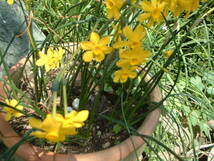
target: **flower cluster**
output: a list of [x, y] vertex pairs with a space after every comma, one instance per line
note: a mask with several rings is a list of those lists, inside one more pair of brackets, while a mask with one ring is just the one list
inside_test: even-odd
[[[186, 15], [189, 15], [189, 13], [195, 11], [199, 6], [200, 0], [150, 0], [152, 1], [142, 0], [139, 2], [139, 6], [136, 7], [139, 8], [143, 11], [143, 13], [139, 15], [138, 19], [142, 22], [146, 22], [148, 26], [152, 26], [155, 24], [159, 24], [163, 19], [163, 15], [166, 16], [168, 12], [172, 12], [174, 16], [178, 16], [182, 13], [186, 13]], [[120, 11], [123, 5], [124, 5], [124, 1], [122, 0], [116, 0], [118, 1], [110, 0], [106, 0], [107, 16], [110, 20], [111, 18], [118, 19], [119, 19], [121, 14]], [[131, 3], [134, 4], [136, 3], [136, 0], [131, 0]], [[202, 1], [207, 1], [205, 0], [201, 0]]]
[[57, 49], [50, 48], [47, 50], [47, 54], [44, 54], [44, 53], [40, 51], [39, 53], [39, 57], [41, 57], [36, 61], [36, 65], [39, 66], [45, 66], [45, 69], [47, 73], [49, 70], [58, 68], [60, 64], [62, 57], [65, 52], [65, 50], [61, 48]]
[[29, 121], [30, 125], [34, 128], [39, 129], [39, 131], [36, 131], [30, 134], [39, 138], [44, 138], [52, 142], [60, 142], [65, 140], [66, 138], [66, 136], [73, 135], [77, 134], [77, 128], [80, 128], [84, 126], [84, 121], [87, 120], [89, 113], [87, 110], [83, 110], [79, 112], [78, 112], [74, 110], [72, 112], [68, 114], [64, 117], [60, 114], [55, 114], [55, 116], [51, 115], [52, 114], [47, 114], [46, 118], [42, 121], [34, 118], [30, 118]]
[[[139, 24], [133, 31], [127, 24], [121, 31], [121, 24], [119, 24], [116, 29], [116, 25], [113, 25], [113, 29], [116, 30], [115, 37], [116, 38], [112, 39], [117, 41], [113, 44], [113, 48], [119, 49], [119, 60], [117, 63], [117, 65], [120, 69], [114, 73], [114, 82], [119, 82], [124, 83], [130, 78], [135, 78], [137, 75], [136, 70], [138, 66], [146, 62], [146, 61], [150, 55], [150, 52], [143, 49], [142, 46], [142, 41], [146, 35], [143, 27]], [[164, 18], [162, 17], [167, 15], [168, 11], [174, 14], [173, 15], [177, 16], [182, 13], [186, 13], [187, 15], [198, 8], [200, 0], [190, 0], [186, 1], [182, 0], [153, 0], [149, 1], [145, 0], [140, 1], [138, 6], [136, 3], [139, 1], [133, 0], [131, 0], [131, 4], [140, 8], [143, 12], [138, 16], [138, 20], [143, 23], [144, 23], [149, 27], [153, 26], [162, 22]], [[109, 43], [109, 39], [105, 41], [101, 40], [98, 34], [92, 32], [90, 37], [90, 41], [80, 43], [83, 50], [87, 50], [83, 55], [83, 60], [88, 63], [94, 59], [97, 61], [103, 61], [104, 57], [106, 45]], [[106, 0], [107, 16], [110, 19], [119, 19], [121, 15], [121, 8], [126, 4], [124, 0], [116, 0], [118, 1], [110, 0]], [[122, 40], [121, 33], [127, 40]], [[168, 53], [168, 57], [171, 53], [173, 52]], [[108, 54], [110, 51], [108, 49]]]
[[120, 58], [118, 62], [117, 61], [117, 65], [120, 69], [114, 73], [114, 82], [119, 82], [123, 83], [127, 81], [129, 77], [130, 78], [135, 78], [137, 75], [136, 71], [139, 65], [145, 63], [150, 55], [150, 52], [142, 48], [142, 41], [146, 35], [145, 32], [144, 28], [140, 25], [138, 25], [133, 31], [129, 26], [125, 26], [123, 30], [123, 34], [126, 38], [128, 40], [122, 41], [117, 41], [113, 46], [114, 48], [118, 48], [120, 49], [119, 58]]
[[176, 16], [178, 16], [182, 13], [185, 12], [188, 16], [189, 14], [189, 13], [195, 10], [199, 7], [199, 4], [200, 0], [187, 0], [189, 1], [181, 0], [163, 0], [161, 1], [165, 2], [166, 6], [166, 9], [171, 12]]
[[[113, 25], [113, 29], [116, 31], [115, 36], [112, 40], [116, 41], [113, 45], [113, 49], [119, 49], [119, 60], [116, 65], [121, 68], [114, 73], [114, 82], [119, 82], [124, 83], [130, 78], [135, 78], [137, 75], [137, 68], [148, 60], [148, 57], [151, 55], [149, 51], [145, 50], [142, 46], [142, 41], [146, 34], [143, 26], [138, 25], [133, 31], [129, 25], [123, 26], [119, 23], [118, 25]], [[167, 15], [168, 11], [174, 14], [173, 15], [177, 16], [182, 13], [186, 13], [187, 15], [198, 8], [200, 0], [190, 0], [186, 1], [182, 0], [153, 0], [149, 1], [145, 0], [140, 1], [138, 5], [136, 0], [131, 0], [131, 5], [140, 9], [143, 11], [138, 17], [137, 19], [149, 27], [153, 26], [162, 22], [164, 18], [162, 17]], [[111, 52], [112, 48], [107, 46], [109, 43], [110, 39], [109, 35], [101, 39], [98, 33], [92, 32], [90, 36], [90, 41], [81, 42], [81, 48], [86, 51], [83, 55], [83, 60], [86, 62], [90, 62], [95, 59], [98, 62], [102, 61], [105, 57], [105, 55]], [[118, 1], [110, 0], [106, 0], [107, 16], [110, 19], [119, 19], [121, 15], [121, 8], [127, 4], [124, 0], [116, 0]], [[167, 52], [168, 57], [173, 52]]]
[[[146, 62], [147, 58], [150, 56], [150, 52], [145, 50], [141, 47], [141, 43], [145, 36], [145, 32], [144, 28], [140, 25], [139, 25], [134, 29], [136, 30], [132, 30], [129, 26], [125, 26], [122, 31], [120, 28], [119, 28], [116, 34], [117, 38], [115, 43], [113, 44], [113, 48], [118, 49], [119, 49], [120, 53], [119, 56], [120, 60], [117, 62], [117, 66], [121, 69], [117, 71], [116, 71], [114, 75], [114, 82], [119, 82], [123, 83], [127, 81], [129, 77], [130, 78], [135, 78], [137, 75], [136, 70], [138, 66]], [[95, 59], [95, 60], [99, 62], [103, 60], [105, 58], [105, 54], [112, 52], [112, 48], [107, 46], [108, 43], [109, 45], [110, 37], [108, 37], [108, 36], [101, 39], [100, 40], [100, 36], [96, 33], [92, 32], [90, 36], [90, 41], [85, 41], [80, 44], [82, 49], [87, 50], [83, 55], [83, 60], [86, 62], [90, 62]], [[122, 40], [120, 36], [126, 36], [126, 40]], [[112, 27], [116, 29], [115, 25]]]

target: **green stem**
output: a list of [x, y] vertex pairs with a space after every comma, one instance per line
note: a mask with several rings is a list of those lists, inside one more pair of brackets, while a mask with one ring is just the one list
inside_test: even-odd
[[65, 117], [66, 117], [68, 113], [67, 108], [68, 108], [67, 99], [66, 87], [66, 83], [64, 81], [63, 83], [63, 99], [64, 113]]
[[52, 113], [52, 117], [55, 117], [56, 113], [57, 103], [57, 91], [54, 91], [53, 94], [53, 102]]

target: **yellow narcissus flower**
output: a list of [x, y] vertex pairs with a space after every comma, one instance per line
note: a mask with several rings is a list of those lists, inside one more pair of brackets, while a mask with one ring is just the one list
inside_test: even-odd
[[145, 50], [142, 48], [135, 48], [131, 50], [126, 50], [120, 53], [120, 61], [125, 61], [129, 63], [129, 65], [134, 66], [140, 65], [146, 62], [149, 56], [150, 56], [150, 52]]
[[50, 48], [47, 50], [47, 54], [42, 53], [44, 52], [39, 52], [39, 56], [40, 58], [36, 61], [36, 65], [39, 66], [45, 66], [45, 69], [47, 73], [49, 70], [58, 68], [60, 64], [62, 57], [65, 52], [65, 50], [61, 48], [57, 49]]
[[162, 13], [164, 12], [165, 3], [160, 1], [161, 0], [153, 0], [149, 1], [142, 1], [141, 4], [141, 9], [145, 12], [143, 13], [139, 16], [139, 20], [143, 22], [143, 21], [148, 20], [148, 26], [152, 26], [156, 23], [158, 23], [159, 24], [163, 19]]
[[120, 48], [126, 46], [130, 47], [131, 48], [139, 48], [141, 45], [141, 40], [145, 37], [146, 33], [145, 35], [145, 29], [140, 25], [139, 25], [135, 28], [134, 32], [129, 26], [125, 26], [123, 30], [123, 33], [128, 40], [126, 41], [120, 41], [114, 42], [116, 43], [112, 46], [115, 48]]
[[3, 110], [5, 113], [6, 111], [5, 120], [7, 120], [7, 121], [11, 119], [11, 117], [19, 117], [23, 115], [23, 114], [15, 110], [15, 109], [22, 110], [23, 110], [23, 106], [19, 105], [19, 102], [17, 100], [13, 99], [11, 100], [7, 99], [6, 98], [5, 103], [10, 106], [16, 108], [14, 109], [13, 109], [9, 107], [4, 107]]
[[66, 138], [66, 136], [78, 134], [76, 128], [79, 128], [85, 125], [84, 124], [83, 122], [87, 120], [89, 113], [87, 110], [85, 110], [78, 112], [73, 110], [72, 112], [65, 117], [64, 117], [60, 114], [56, 114], [54, 117], [50, 114], [49, 113], [43, 121], [34, 118], [30, 118], [29, 121], [30, 125], [34, 128], [41, 130], [42, 131], [36, 131], [30, 134], [39, 138], [43, 138], [49, 140], [47, 141], [56, 142], [61, 142], [65, 140]]
[[186, 12], [188, 17], [189, 13], [195, 10], [199, 7], [199, 4], [200, 0], [172, 0], [174, 1], [168, 0], [161, 0], [165, 2], [166, 2], [166, 6], [168, 7], [168, 11], [169, 9], [174, 15], [175, 16], [179, 16], [181, 13]]
[[90, 35], [90, 41], [85, 41], [80, 43], [82, 49], [87, 51], [83, 54], [83, 59], [85, 62], [89, 62], [95, 59], [97, 62], [101, 62], [105, 57], [105, 54], [107, 54], [111, 52], [112, 50], [112, 48], [107, 46], [108, 45], [110, 41], [110, 37], [109, 36], [103, 37], [105, 38], [100, 38], [100, 37], [96, 32], [92, 32]]
[[106, 5], [108, 17], [109, 19], [116, 18], [114, 19], [119, 19], [120, 15], [120, 10], [123, 5], [124, 1], [125, 0], [106, 0]]
[[114, 77], [113, 81], [117, 83], [120, 82], [120, 83], [124, 83], [129, 79], [127, 78], [132, 78], [132, 79], [136, 77], [137, 75], [136, 71], [136, 67], [127, 67], [123, 68], [119, 70], [114, 73]]
[[[34, 128], [40, 129], [42, 131], [36, 131], [31, 133], [32, 136], [35, 136], [39, 138], [43, 138], [49, 140], [47, 141], [55, 142], [64, 141], [65, 139], [65, 134], [64, 136], [62, 132], [60, 132], [62, 126], [62, 122], [64, 119], [62, 115], [60, 114], [56, 114], [55, 118], [54, 116], [53, 118], [51, 114], [48, 114], [44, 120], [45, 121], [41, 121], [39, 120], [34, 118], [30, 118], [29, 121], [29, 122], [33, 129]], [[75, 135], [76, 133], [73, 129], [72, 131]]]
[[7, 0], [7, 2], [10, 6], [11, 5], [14, 3], [14, 0]]

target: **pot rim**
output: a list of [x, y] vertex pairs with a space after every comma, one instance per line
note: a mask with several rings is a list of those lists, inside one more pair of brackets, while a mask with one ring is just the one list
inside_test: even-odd
[[[131, 136], [119, 144], [113, 146], [103, 150], [96, 152], [80, 154], [64, 154], [49, 152], [45, 150], [35, 146], [27, 142], [19, 146], [16, 152], [17, 155], [27, 161], [104, 161], [102, 160], [109, 161], [117, 161], [125, 159], [128, 155], [136, 150], [140, 147], [144, 145], [145, 143], [141, 137], [137, 136]], [[4, 114], [0, 112], [0, 138], [7, 147], [9, 148], [21, 140], [21, 138], [12, 128], [9, 124], [4, 118]], [[157, 108], [151, 112], [145, 119], [137, 131], [140, 134], [151, 136], [157, 125], [161, 114], [160, 108]], [[153, 102], [161, 102], [162, 96], [160, 88], [157, 85], [153, 90], [150, 95], [150, 100]], [[4, 83], [0, 82], [0, 94], [3, 90], [3, 84]], [[150, 77], [145, 79], [147, 80], [151, 77], [147, 76]]]

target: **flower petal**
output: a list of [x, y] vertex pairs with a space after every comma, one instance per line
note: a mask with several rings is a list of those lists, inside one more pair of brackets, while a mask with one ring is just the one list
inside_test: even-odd
[[5, 103], [9, 105], [10, 103], [9, 99], [5, 99]]
[[6, 113], [5, 118], [6, 121], [9, 121], [11, 117], [11, 113], [7, 112], [9, 113]]
[[78, 112], [76, 116], [74, 117], [73, 121], [80, 122], [82, 122], [88, 119], [89, 113], [89, 111], [87, 110], [83, 110], [79, 112]]
[[142, 10], [146, 11], [150, 11], [149, 12], [153, 9], [154, 6], [151, 5], [151, 2], [142, 1], [141, 4], [141, 6]]
[[14, 115], [15, 117], [19, 117], [23, 116], [23, 114], [19, 112], [15, 112]]
[[139, 25], [138, 25], [134, 31], [134, 33], [132, 39], [134, 41], [140, 41], [145, 35], [145, 30], [143, 26]]
[[83, 127], [85, 124], [82, 122], [73, 122], [69, 125], [72, 125], [72, 127], [79, 128]]
[[38, 66], [42, 66], [46, 64], [48, 60], [48, 58], [47, 57], [43, 57], [41, 58], [36, 61], [36, 65]]
[[102, 47], [102, 49], [104, 54], [108, 54], [112, 52], [112, 48], [107, 46], [106, 46]]
[[[55, 131], [51, 132], [48, 132], [46, 136], [45, 137], [46, 139], [50, 141], [55, 142], [61, 141], [61, 137], [60, 139], [58, 131], [57, 132]], [[63, 134], [62, 136], [64, 136]]]
[[100, 37], [96, 32], [92, 32], [90, 36], [90, 41], [93, 43], [97, 44], [100, 39]]
[[125, 26], [123, 30], [124, 35], [129, 39], [132, 39], [133, 35], [133, 31], [132, 30], [129, 26]]
[[76, 135], [77, 133], [76, 128], [72, 127], [66, 127], [68, 128], [63, 128], [60, 130], [60, 134], [61, 133], [64, 135]]
[[74, 110], [73, 109], [71, 113], [70, 111], [69, 115], [68, 113], [65, 118], [67, 119], [71, 119], [75, 117], [77, 115], [77, 111]]
[[40, 131], [37, 131], [33, 132], [29, 135], [34, 136], [35, 136], [39, 138], [45, 138], [46, 134], [45, 132]]
[[89, 62], [93, 60], [94, 55], [92, 51], [88, 51], [83, 54], [83, 59], [85, 62]]
[[99, 53], [101, 54], [95, 55], [95, 60], [98, 62], [102, 62], [100, 61], [104, 60], [105, 56], [104, 53]]
[[16, 109], [21, 110], [23, 110], [24, 107], [20, 105], [18, 105], [17, 104]]
[[45, 71], [47, 72], [51, 70], [50, 66], [47, 64], [45, 64]]
[[150, 17], [151, 15], [148, 13], [144, 13], [140, 15], [139, 16], [139, 21], [143, 22], [144, 21]]
[[29, 121], [29, 123], [32, 128], [36, 128], [40, 129], [42, 125], [42, 121], [34, 118], [30, 118]]
[[113, 46], [113, 48], [120, 48], [126, 46], [130, 45], [129, 44], [129, 42], [127, 41], [117, 41]]
[[137, 75], [137, 73], [135, 72], [130, 72], [129, 75], [130, 78], [135, 78]]
[[62, 56], [65, 52], [65, 50], [64, 49], [60, 47], [58, 50], [58, 53], [61, 60]]
[[18, 103], [18, 101], [14, 99], [12, 99], [9, 104], [10, 106], [15, 107]]
[[110, 37], [109, 36], [105, 36], [107, 37], [103, 37], [101, 40], [100, 38], [99, 45], [104, 46], [108, 44], [110, 40]]
[[80, 43], [81, 48], [84, 50], [92, 50], [94, 48], [94, 44], [92, 42], [88, 41], [84, 41]]

